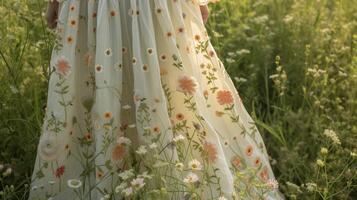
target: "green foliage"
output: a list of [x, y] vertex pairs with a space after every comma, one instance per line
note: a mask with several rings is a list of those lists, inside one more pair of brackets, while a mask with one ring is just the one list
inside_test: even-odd
[[[208, 26], [211, 39], [227, 70], [233, 79], [245, 105], [255, 119], [272, 158], [271, 163], [279, 181], [282, 192], [290, 199], [353, 199], [356, 195], [357, 111], [357, 0], [340, 0], [336, 1], [324, 0], [238, 0], [221, 0], [220, 3], [212, 5], [211, 16]], [[32, 169], [43, 117], [49, 73], [49, 60], [54, 41], [52, 32], [47, 29], [42, 18], [46, 2], [41, 0], [25, 1], [6, 0], [0, 3], [0, 77], [0, 191], [1, 199], [26, 199]]]
[[[300, 0], [282, 0], [232, 1], [224, 0], [214, 6], [209, 24], [209, 28], [212, 40], [229, 73], [235, 81], [236, 86], [242, 97], [244, 103], [253, 115], [265, 139], [269, 154], [273, 157], [272, 164], [285, 195], [291, 199], [353, 199], [356, 195], [356, 171], [357, 117], [356, 113], [357, 81], [357, 45], [357, 1], [343, 0], [338, 1], [316, 0], [312, 1]], [[332, 129], [342, 144], [332, 144], [328, 136], [324, 135], [325, 129]]]

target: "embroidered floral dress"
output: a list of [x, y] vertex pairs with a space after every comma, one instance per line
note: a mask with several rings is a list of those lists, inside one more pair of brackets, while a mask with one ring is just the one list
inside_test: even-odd
[[274, 177], [263, 141], [253, 121], [245, 109], [233, 83], [211, 45], [203, 23], [198, 2], [190, 0], [62, 0], [60, 3], [58, 24], [56, 30], [57, 37], [50, 64], [52, 73], [49, 82], [47, 106], [31, 185], [30, 200], [61, 200], [170, 199], [284, 199], [278, 189], [278, 184]]

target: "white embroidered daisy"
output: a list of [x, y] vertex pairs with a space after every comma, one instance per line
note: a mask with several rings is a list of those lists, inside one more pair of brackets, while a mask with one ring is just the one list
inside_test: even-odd
[[178, 170], [183, 171], [184, 168], [184, 164], [180, 162], [178, 164], [177, 162], [175, 166]]
[[69, 179], [67, 182], [68, 187], [75, 189], [76, 189], [82, 186], [82, 182], [80, 180], [76, 179]]
[[201, 164], [197, 159], [194, 159], [190, 161], [188, 165], [189, 165], [189, 167], [193, 170], [201, 170], [202, 169], [202, 165]]
[[279, 184], [277, 180], [275, 179], [269, 179], [267, 182], [268, 186], [273, 189], [278, 189], [279, 188]]

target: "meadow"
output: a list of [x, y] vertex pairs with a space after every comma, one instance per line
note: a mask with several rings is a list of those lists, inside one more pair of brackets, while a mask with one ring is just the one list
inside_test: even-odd
[[[280, 189], [288, 199], [309, 200], [351, 200], [357, 198], [357, 55], [357, 0], [351, 0], [222, 0], [218, 3], [210, 5], [211, 15], [207, 25], [211, 40], [238, 90], [246, 107], [256, 122], [270, 154], [272, 166], [278, 180]], [[44, 113], [49, 75], [48, 65], [53, 43], [54, 33], [46, 27], [43, 17], [47, 2], [40, 0], [1, 0], [0, 5], [0, 185], [0, 200], [22, 200], [27, 198], [34, 160]]]

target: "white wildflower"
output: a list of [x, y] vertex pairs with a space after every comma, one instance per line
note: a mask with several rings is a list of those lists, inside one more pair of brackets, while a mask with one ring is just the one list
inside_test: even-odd
[[144, 178], [135, 178], [137, 179], [133, 179], [131, 182], [132, 187], [135, 188], [139, 189], [143, 187], [145, 185]]
[[317, 158], [316, 163], [319, 167], [323, 167], [325, 165], [324, 161], [320, 160], [322, 159], [318, 159]]
[[126, 196], [130, 196], [133, 192], [133, 188], [131, 187], [129, 187], [127, 188], [123, 190], [122, 189], [122, 193]]
[[136, 153], [140, 154], [138, 155], [142, 155], [146, 153], [147, 153], [147, 151], [146, 146], [142, 145], [137, 149], [139, 150], [136, 150]]
[[307, 183], [305, 184], [308, 191], [311, 192], [315, 191], [317, 187], [317, 184], [315, 183]]
[[199, 181], [199, 177], [194, 173], [190, 172], [184, 179], [183, 181], [186, 183], [194, 183], [198, 181]]
[[153, 143], [149, 145], [150, 150], [151, 149], [154, 149], [158, 147], [156, 143]]
[[131, 140], [129, 138], [125, 137], [120, 137], [117, 139], [117, 143], [119, 144], [123, 144], [130, 145], [131, 144]]
[[180, 135], [174, 137], [173, 140], [174, 142], [178, 142], [185, 139], [185, 136], [184, 136], [180, 134]]
[[127, 183], [125, 182], [123, 182], [115, 188], [115, 192], [118, 193], [119, 193], [127, 187]]
[[134, 176], [134, 172], [133, 174], [134, 170], [132, 169], [128, 169], [130, 170], [127, 170], [123, 172], [122, 172], [119, 174], [117, 175], [124, 180], [128, 179]]
[[339, 145], [341, 144], [340, 140], [337, 135], [334, 131], [329, 129], [325, 129], [323, 134], [327, 137], [332, 140], [333, 143]]
[[322, 155], [326, 155], [328, 153], [328, 149], [324, 147], [323, 146], [320, 150], [320, 152]]

